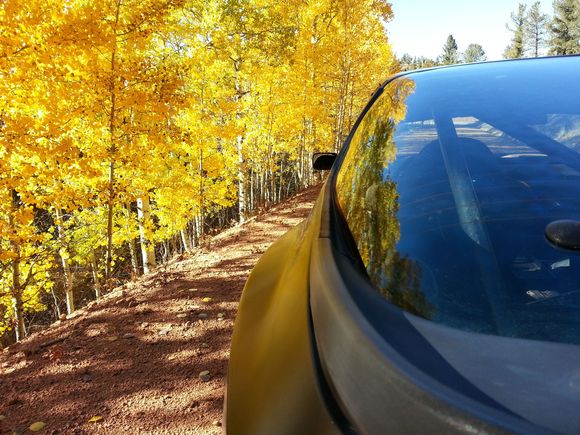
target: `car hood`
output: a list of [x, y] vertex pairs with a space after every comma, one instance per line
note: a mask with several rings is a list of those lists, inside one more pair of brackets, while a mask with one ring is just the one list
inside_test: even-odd
[[580, 433], [580, 420], [578, 412], [580, 403], [580, 346], [496, 336], [467, 332], [439, 325], [407, 313], [408, 320], [454, 369], [480, 390], [512, 412], [531, 422], [553, 431], [572, 433]]

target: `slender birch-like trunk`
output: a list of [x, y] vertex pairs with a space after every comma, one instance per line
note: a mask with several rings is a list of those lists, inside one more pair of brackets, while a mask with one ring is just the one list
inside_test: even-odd
[[99, 281], [98, 274], [97, 256], [95, 252], [93, 250], [91, 261], [91, 270], [92, 274], [95, 293], [95, 300], [99, 300], [102, 296], [101, 286]]
[[238, 164], [238, 181], [239, 221], [240, 224], [245, 222], [247, 214], [246, 195], [246, 175], [244, 167], [243, 148], [243, 137], [238, 135], [237, 142]]
[[65, 294], [67, 310], [68, 315], [72, 314], [75, 310], [72, 276], [68, 259], [68, 248], [64, 234], [64, 230], [61, 212], [56, 207], [55, 211], [56, 223], [58, 233], [58, 237], [60, 245], [59, 254], [63, 268], [65, 280]]
[[[15, 253], [15, 257], [12, 261], [11, 267], [12, 271], [12, 302], [15, 319], [15, 327], [16, 341], [21, 341], [26, 335], [26, 330], [24, 322], [24, 306], [22, 297], [23, 290], [20, 279], [21, 251], [20, 246], [15, 240], [11, 239], [10, 244], [13, 252]], [[12, 195], [12, 202], [11, 211], [9, 214], [9, 228], [15, 228], [14, 216], [19, 206], [19, 198], [17, 192], [13, 190]]]
[[117, 71], [117, 35], [116, 33], [120, 14], [121, 0], [117, 0], [114, 25], [115, 35], [115, 41], [111, 55], [111, 71], [109, 88], [110, 96], [110, 105], [109, 124], [110, 146], [109, 152], [110, 156], [109, 170], [108, 189], [109, 194], [107, 216], [107, 245], [105, 275], [106, 285], [110, 288], [112, 284], [112, 249], [113, 227], [114, 200], [115, 196], [115, 155], [117, 151], [115, 132], [116, 124], [116, 93], [115, 82]]
[[147, 194], [142, 197], [137, 199], [138, 215], [138, 220], [140, 239], [142, 257], [143, 271], [144, 273], [148, 273], [152, 267], [156, 266], [154, 246], [149, 239], [149, 231], [148, 227], [150, 224], [150, 208], [148, 195]]

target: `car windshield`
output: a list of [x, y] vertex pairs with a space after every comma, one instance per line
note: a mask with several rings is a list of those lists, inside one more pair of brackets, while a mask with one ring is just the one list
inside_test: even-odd
[[[555, 58], [469, 65], [406, 74], [390, 82], [356, 128], [336, 178], [337, 203], [373, 285], [387, 300], [416, 315], [459, 329], [506, 336], [580, 344], [580, 250], [568, 249], [580, 235], [573, 223], [569, 232], [560, 234], [559, 220], [580, 221], [580, 57]], [[555, 236], [545, 229], [551, 224], [556, 227]]]

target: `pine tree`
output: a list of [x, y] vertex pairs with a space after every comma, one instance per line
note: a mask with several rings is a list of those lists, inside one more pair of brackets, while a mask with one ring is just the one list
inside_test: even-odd
[[402, 70], [410, 70], [414, 69], [414, 60], [408, 53], [404, 53], [399, 60]]
[[580, 53], [580, 0], [554, 0], [554, 16], [548, 26], [550, 36], [549, 39], [549, 54], [560, 55], [576, 54]]
[[512, 12], [510, 16], [511, 23], [506, 24], [506, 28], [513, 33], [511, 43], [506, 48], [503, 54], [503, 58], [519, 58], [524, 57], [525, 51], [526, 33], [525, 35], [526, 12], [527, 8], [525, 4], [519, 3], [517, 12]]
[[481, 45], [476, 43], [471, 43], [473, 44], [469, 44], [464, 54], [464, 61], [469, 63], [473, 62], [477, 62], [486, 61], [487, 57]]
[[458, 47], [456, 41], [452, 35], [450, 34], [447, 39], [443, 47], [443, 52], [441, 56], [441, 63], [444, 65], [449, 65], [457, 63], [460, 61], [458, 51]]
[[528, 47], [533, 57], [538, 57], [540, 54], [540, 50], [545, 44], [547, 29], [547, 25], [549, 20], [549, 16], [541, 12], [540, 6], [542, 5], [537, 0], [531, 7], [526, 17], [524, 28]]

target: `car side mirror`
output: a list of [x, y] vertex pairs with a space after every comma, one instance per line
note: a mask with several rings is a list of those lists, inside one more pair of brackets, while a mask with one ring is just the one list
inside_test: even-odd
[[337, 156], [337, 153], [332, 153], [327, 152], [323, 153], [313, 153], [312, 164], [313, 169], [318, 170], [330, 170]]

